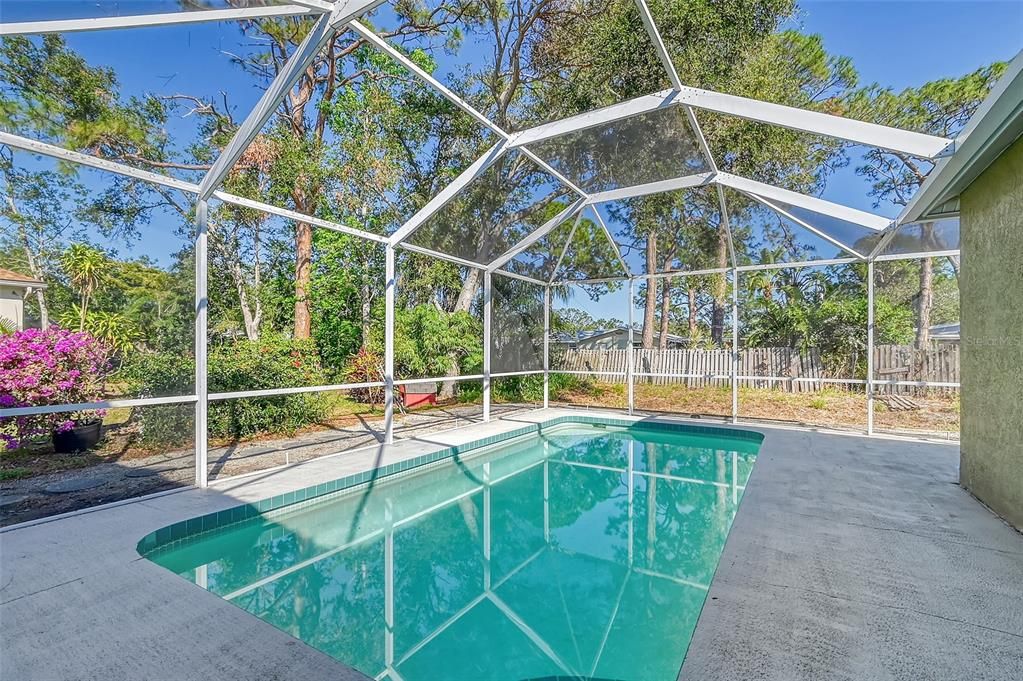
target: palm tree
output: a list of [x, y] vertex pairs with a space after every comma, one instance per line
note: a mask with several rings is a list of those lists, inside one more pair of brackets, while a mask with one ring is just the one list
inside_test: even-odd
[[[768, 302], [773, 299], [777, 283], [779, 270], [773, 269], [765, 269], [763, 270], [753, 270], [743, 274], [748, 293], [753, 297], [759, 294]], [[779, 248], [762, 248], [759, 257], [759, 264], [767, 265], [782, 261], [783, 249]]]
[[72, 244], [61, 257], [61, 264], [71, 283], [79, 295], [80, 303], [78, 307], [79, 331], [84, 331], [90, 303], [96, 291], [105, 279], [111, 263], [103, 252], [86, 244]]

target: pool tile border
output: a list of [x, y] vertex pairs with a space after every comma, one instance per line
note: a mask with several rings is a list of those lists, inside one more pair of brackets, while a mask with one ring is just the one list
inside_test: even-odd
[[150, 533], [139, 541], [136, 548], [140, 555], [148, 556], [160, 549], [194, 536], [214, 532], [227, 526], [270, 514], [285, 508], [354, 488], [370, 481], [388, 477], [459, 455], [566, 424], [614, 426], [627, 429], [728, 437], [762, 444], [765, 435], [756, 431], [726, 427], [697, 425], [664, 421], [630, 420], [611, 417], [579, 415], [565, 415], [450, 447], [289, 492], [258, 501], [177, 522]]

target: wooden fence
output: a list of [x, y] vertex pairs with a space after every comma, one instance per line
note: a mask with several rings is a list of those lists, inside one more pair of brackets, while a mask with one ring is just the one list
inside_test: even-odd
[[[783, 347], [743, 348], [739, 353], [737, 371], [742, 387], [772, 388], [793, 392], [816, 392], [826, 385], [829, 378], [857, 378], [852, 376], [829, 376], [818, 351], [801, 352], [797, 349]], [[636, 383], [683, 384], [689, 387], [730, 386], [732, 356], [727, 349], [687, 349], [655, 350], [639, 349], [635, 351]], [[920, 351], [912, 346], [876, 346], [875, 351], [875, 378], [879, 380], [922, 381], [947, 383], [959, 381], [959, 347], [951, 344], [936, 344]], [[604, 382], [625, 383], [628, 358], [627, 350], [597, 350], [570, 350], [552, 353], [551, 369], [594, 373]], [[912, 386], [895, 386], [884, 389], [903, 394], [919, 392]], [[808, 379], [798, 381], [768, 380], [768, 377]], [[840, 387], [844, 384], [831, 384]]]
[[[960, 348], [959, 344], [935, 343], [928, 347], [920, 349], [913, 346], [885, 345], [876, 346], [874, 351], [875, 379], [879, 381], [923, 381], [935, 383], [959, 383], [961, 378], [960, 369]], [[911, 386], [891, 386], [883, 389], [903, 394], [915, 393], [919, 391]]]

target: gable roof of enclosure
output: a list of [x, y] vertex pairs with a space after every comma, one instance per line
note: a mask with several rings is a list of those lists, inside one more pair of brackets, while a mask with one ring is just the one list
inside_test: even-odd
[[[719, 170], [699, 123], [697, 112], [708, 111], [936, 161], [955, 152], [953, 140], [683, 85], [644, 0], [635, 0], [642, 22], [672, 88], [517, 132], [506, 131], [358, 20], [385, 0], [294, 0], [277, 6], [18, 23], [0, 25], [0, 35], [68, 32], [271, 17], [302, 16], [316, 17], [311, 30], [247, 116], [200, 183], [191, 183], [0, 131], [0, 143], [186, 191], [204, 199], [213, 198], [426, 254], [468, 266], [541, 283], [553, 283], [584, 211], [589, 210], [600, 233], [615, 254], [621, 279], [633, 275], [596, 205], [672, 191], [701, 188], [716, 193], [722, 227], [727, 234], [731, 267], [737, 267], [725, 191], [738, 193], [861, 260], [877, 258], [896, 235], [901, 222]], [[388, 237], [220, 191], [226, 176], [325, 43], [340, 30], [352, 30], [498, 136], [498, 142]], [[417, 243], [417, 232], [497, 162], [515, 155], [574, 194], [577, 198], [540, 226], [523, 225], [503, 243], [490, 244], [490, 252], [466, 254], [430, 244]], [[560, 227], [572, 222], [571, 231], [552, 274], [545, 282], [510, 270], [508, 263]], [[600, 139], [615, 139], [613, 150], [600, 146]], [[868, 235], [850, 242], [849, 233]]]

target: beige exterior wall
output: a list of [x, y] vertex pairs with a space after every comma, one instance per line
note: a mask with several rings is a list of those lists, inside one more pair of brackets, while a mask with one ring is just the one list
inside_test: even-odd
[[613, 334], [599, 338], [583, 341], [578, 344], [578, 349], [589, 350], [614, 350], [616, 349], [623, 350], [628, 348], [628, 331]]
[[961, 195], [962, 273], [960, 285], [962, 345], [961, 484], [1016, 527], [1023, 529], [1023, 139], [1018, 140]]
[[23, 299], [24, 289], [5, 285], [0, 285], [0, 317], [14, 322], [16, 329], [20, 330], [24, 328], [24, 303]]

